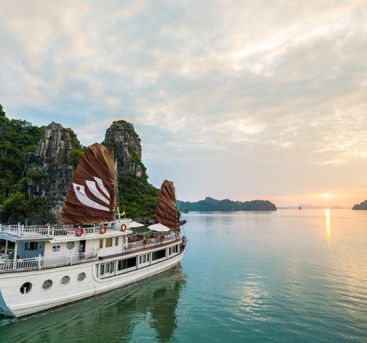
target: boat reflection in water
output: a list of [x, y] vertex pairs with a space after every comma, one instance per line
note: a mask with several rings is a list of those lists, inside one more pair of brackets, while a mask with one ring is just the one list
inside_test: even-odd
[[49, 311], [20, 319], [1, 318], [0, 323], [0, 336], [2, 341], [13, 342], [64, 342], [69, 341], [107, 342], [126, 341], [131, 339], [144, 340], [168, 341], [173, 338], [176, 326], [176, 309], [180, 296], [181, 287], [186, 282], [180, 266], [136, 284], [119, 289], [106, 294], [83, 301], [68, 305], [62, 308]]

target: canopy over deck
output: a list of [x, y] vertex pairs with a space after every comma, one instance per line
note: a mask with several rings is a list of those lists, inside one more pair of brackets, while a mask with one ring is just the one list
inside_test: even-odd
[[161, 232], [169, 232], [171, 229], [164, 225], [159, 223], [156, 224], [154, 224], [147, 227], [152, 231]]
[[140, 223], [139, 223], [135, 221], [131, 221], [129, 227], [130, 228], [135, 228], [142, 227], [145, 225]]

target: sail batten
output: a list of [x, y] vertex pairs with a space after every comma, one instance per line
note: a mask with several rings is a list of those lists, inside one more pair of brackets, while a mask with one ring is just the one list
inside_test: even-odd
[[64, 203], [63, 210], [60, 217], [61, 224], [92, 224], [104, 221], [109, 221], [114, 219], [114, 205], [116, 177], [114, 167], [114, 159], [112, 150], [100, 144], [96, 143], [87, 148], [75, 171], [72, 182], [69, 187]]
[[173, 230], [178, 230], [178, 223], [176, 203], [175, 187], [171, 181], [166, 180], [162, 183], [158, 199], [156, 213], [156, 221], [161, 224], [168, 227]]

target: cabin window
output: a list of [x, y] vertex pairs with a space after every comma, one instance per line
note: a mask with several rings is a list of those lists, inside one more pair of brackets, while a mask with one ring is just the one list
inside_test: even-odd
[[106, 267], [106, 272], [111, 273], [114, 271], [114, 263], [112, 262], [110, 263], [108, 263]]
[[112, 247], [113, 243], [113, 242], [112, 238], [107, 238], [106, 241], [106, 248]]
[[67, 242], [67, 249], [70, 250], [74, 249], [75, 245], [75, 242]]
[[52, 246], [52, 252], [56, 252], [60, 251], [60, 245], [56, 245]]
[[152, 261], [159, 259], [160, 259], [166, 256], [166, 249], [161, 250], [157, 251], [156, 251], [152, 253]]
[[148, 258], [149, 255], [145, 255], [147, 254], [143, 255], [140, 255], [139, 257], [139, 261], [140, 265], [141, 263], [145, 263], [150, 260]]
[[70, 281], [70, 277], [68, 276], [63, 276], [61, 280], [61, 284], [63, 285], [67, 285]]
[[100, 239], [99, 244], [99, 248], [102, 249], [103, 247], [103, 239]]
[[118, 261], [118, 270], [129, 269], [127, 268], [135, 267], [137, 262], [137, 261], [136, 257], [132, 257], [132, 258], [121, 260]]
[[78, 274], [78, 281], [83, 281], [86, 277], [86, 273], [82, 272]]
[[177, 253], [178, 251], [178, 245], [176, 245], [172, 248], [173, 252], [173, 253]]
[[118, 246], [119, 244], [119, 237], [115, 237], [115, 246]]
[[169, 255], [173, 254], [172, 253], [172, 248], [170, 246], [169, 251]]
[[26, 242], [25, 245], [25, 250], [37, 250], [37, 242]]
[[43, 289], [47, 290], [51, 288], [53, 284], [53, 281], [49, 279], [45, 281], [44, 281], [43, 285]]
[[30, 292], [32, 288], [32, 283], [28, 282], [25, 283], [21, 286], [20, 291], [22, 294], [26, 294]]

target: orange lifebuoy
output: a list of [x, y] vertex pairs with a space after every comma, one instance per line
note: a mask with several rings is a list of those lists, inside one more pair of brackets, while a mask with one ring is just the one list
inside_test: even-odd
[[76, 236], [79, 237], [83, 235], [84, 234], [84, 230], [83, 228], [79, 226], [76, 230]]
[[120, 228], [122, 232], [124, 232], [128, 229], [127, 228], [126, 224], [121, 224], [121, 227]]
[[105, 225], [101, 225], [100, 228], [100, 234], [105, 234], [107, 230], [107, 229]]

